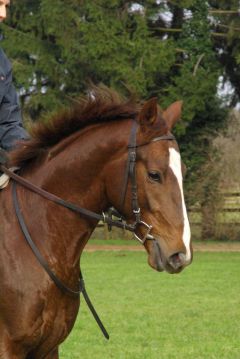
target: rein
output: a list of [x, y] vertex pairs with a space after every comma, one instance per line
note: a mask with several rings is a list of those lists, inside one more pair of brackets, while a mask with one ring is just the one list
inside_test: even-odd
[[12, 189], [14, 208], [21, 228], [27, 242], [31, 248], [37, 259], [41, 265], [58, 288], [63, 292], [68, 295], [78, 298], [81, 293], [82, 293], [85, 300], [90, 310], [98, 325], [106, 339], [109, 339], [109, 335], [97, 313], [87, 293], [86, 289], [85, 284], [81, 270], [80, 269], [79, 286], [78, 284], [79, 290], [75, 291], [70, 288], [63, 283], [53, 272], [49, 267], [48, 264], [42, 255], [33, 241], [30, 235], [26, 225], [19, 205], [16, 188], [16, 181], [14, 181]]
[[94, 219], [98, 221], [102, 221], [107, 224], [113, 226], [120, 228], [125, 229], [132, 232], [134, 231], [134, 226], [130, 224], [123, 223], [120, 221], [115, 221], [113, 220], [105, 214], [100, 215], [100, 214], [91, 211], [87, 209], [81, 207], [73, 203], [67, 201], [47, 191], [46, 191], [30, 182], [22, 177], [13, 172], [6, 167], [2, 165], [1, 170], [9, 176], [13, 180], [29, 190], [45, 198], [50, 201], [51, 201], [72, 211], [85, 216], [85, 217]]
[[[141, 211], [139, 206], [137, 192], [136, 169], [136, 151], [138, 147], [147, 145], [151, 142], [154, 142], [162, 140], [176, 140], [172, 134], [156, 137], [149, 142], [141, 144], [136, 144], [137, 130], [138, 125], [135, 120], [131, 130], [128, 148], [128, 156], [123, 184], [123, 188], [121, 196], [121, 211], [123, 208], [127, 191], [128, 182], [130, 178], [132, 202], [132, 210], [135, 217], [135, 221], [133, 224], [129, 224], [124, 221], [122, 216], [120, 216], [120, 220], [113, 220], [112, 215], [103, 213], [102, 215], [81, 207], [73, 203], [67, 201], [35, 185], [9, 169], [3, 165], [0, 166], [1, 170], [10, 177], [13, 181], [12, 191], [14, 207], [18, 221], [27, 242], [41, 265], [59, 289], [67, 295], [77, 298], [82, 293], [87, 304], [105, 337], [109, 340], [109, 336], [106, 330], [96, 312], [88, 296], [81, 271], [80, 274], [78, 286], [78, 290], [73, 290], [64, 284], [53, 272], [49, 267], [48, 264], [41, 254], [31, 237], [28, 230], [21, 211], [18, 200], [16, 186], [17, 183], [48, 200], [86, 217], [91, 218], [97, 221], [102, 221], [108, 225], [109, 229], [113, 226], [133, 232], [135, 238], [142, 244], [144, 244], [146, 240], [152, 240], [158, 244], [154, 237], [150, 233], [152, 229], [152, 225], [150, 225], [141, 220]], [[147, 230], [142, 239], [137, 235], [136, 231], [141, 226]], [[112, 214], [119, 216], [118, 212], [112, 210]]]

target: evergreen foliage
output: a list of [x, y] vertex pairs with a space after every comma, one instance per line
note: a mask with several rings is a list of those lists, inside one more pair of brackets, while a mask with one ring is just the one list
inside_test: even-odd
[[[71, 102], [73, 98], [86, 90], [89, 81], [96, 83], [101, 82], [127, 95], [130, 89], [142, 99], [157, 96], [163, 108], [172, 102], [180, 99], [184, 100], [184, 108], [183, 119], [175, 130], [182, 148], [184, 156], [190, 168], [189, 184], [192, 189], [202, 167], [208, 159], [211, 139], [216, 131], [224, 124], [226, 113], [223, 100], [218, 97], [217, 90], [219, 77], [230, 81], [236, 90], [235, 95], [230, 98], [234, 105], [240, 98], [240, 71], [238, 65], [240, 61], [239, 35], [240, 21], [236, 13], [230, 12], [239, 8], [238, 0], [168, 0], [140, 0], [136, 2], [121, 0], [12, 0], [9, 20], [1, 25], [4, 36], [2, 47], [13, 62], [15, 81], [20, 92], [24, 112], [35, 120], [44, 112], [51, 111]], [[224, 16], [220, 10], [230, 11]]]

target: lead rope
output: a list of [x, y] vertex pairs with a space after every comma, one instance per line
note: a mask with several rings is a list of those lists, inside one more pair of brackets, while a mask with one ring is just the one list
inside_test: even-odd
[[98, 315], [87, 293], [86, 289], [85, 284], [81, 270], [80, 269], [79, 290], [75, 291], [71, 289], [63, 283], [61, 281], [53, 272], [49, 267], [48, 264], [42, 255], [33, 241], [25, 223], [19, 204], [17, 196], [16, 186], [16, 182], [13, 181], [12, 191], [13, 197], [13, 201], [14, 207], [19, 224], [21, 229], [28, 244], [39, 262], [44, 269], [59, 289], [68, 295], [72, 296], [76, 298], [82, 293], [85, 300], [92, 314], [103, 334], [106, 339], [109, 339], [109, 335]]

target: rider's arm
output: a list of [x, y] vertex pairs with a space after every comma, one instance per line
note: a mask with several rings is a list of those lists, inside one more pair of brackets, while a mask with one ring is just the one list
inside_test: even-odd
[[10, 63], [7, 58], [3, 51], [0, 51], [0, 146], [7, 151], [12, 149], [16, 144], [16, 142], [20, 140], [24, 140], [29, 138], [29, 136], [22, 126], [22, 120], [20, 107], [18, 97], [14, 86], [12, 82], [12, 72]]

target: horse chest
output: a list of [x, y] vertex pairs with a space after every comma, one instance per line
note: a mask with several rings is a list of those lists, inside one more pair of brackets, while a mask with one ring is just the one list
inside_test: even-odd
[[64, 340], [70, 332], [73, 326], [76, 319], [79, 307], [79, 300], [73, 299], [60, 295], [58, 296], [53, 296], [49, 298], [43, 311], [42, 318], [43, 316], [42, 329], [41, 331], [43, 336], [51, 337], [58, 342]]

